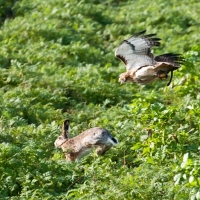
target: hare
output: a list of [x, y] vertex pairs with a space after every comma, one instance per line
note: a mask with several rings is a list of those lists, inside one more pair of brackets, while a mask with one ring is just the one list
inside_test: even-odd
[[104, 155], [112, 146], [117, 144], [118, 142], [117, 138], [112, 137], [111, 133], [107, 130], [103, 128], [97, 127], [91, 128], [74, 137], [70, 139], [69, 136], [69, 124], [70, 124], [69, 120], [65, 120], [62, 127], [62, 135], [61, 135], [56, 139], [54, 143], [55, 147], [59, 147], [63, 149], [64, 154], [65, 152], [66, 160], [71, 161], [75, 161], [86, 155], [91, 151], [94, 146], [97, 146], [96, 153], [99, 155]]

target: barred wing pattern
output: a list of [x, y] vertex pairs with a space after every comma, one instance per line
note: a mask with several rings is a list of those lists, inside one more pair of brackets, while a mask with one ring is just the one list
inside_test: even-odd
[[160, 46], [160, 38], [154, 38], [155, 34], [143, 35], [147, 31], [143, 31], [134, 35], [128, 39], [123, 41], [116, 50], [115, 54], [118, 58], [122, 60], [126, 66], [127, 70], [132, 70], [136, 71], [139, 67], [150, 65], [154, 65], [155, 63], [153, 54], [151, 52], [151, 47], [156, 46]]
[[180, 67], [180, 65], [183, 61], [183, 59], [181, 55], [182, 54], [178, 54], [168, 53], [167, 54], [163, 54], [155, 57], [155, 62], [156, 60], [158, 64], [159, 62], [159, 66], [161, 63], [165, 63], [169, 65], [170, 66], [169, 69], [174, 70], [175, 70]]
[[168, 86], [169, 86], [172, 80], [173, 76], [173, 71], [179, 68], [180, 66], [184, 61], [181, 55], [182, 54], [178, 54], [168, 53], [167, 54], [163, 54], [155, 57], [155, 61], [157, 61], [156, 65], [155, 66], [155, 70], [160, 71], [165, 71], [166, 74], [170, 72], [171, 72], [170, 80], [169, 81], [167, 85]]
[[168, 73], [171, 72], [171, 77], [168, 84], [169, 85], [172, 79], [173, 71], [179, 68], [183, 60], [180, 54], [175, 54], [171, 53], [163, 54], [158, 56], [154, 56], [151, 51], [151, 48], [155, 46], [160, 46], [160, 38], [155, 37], [156, 34], [151, 34], [145, 35], [145, 30], [134, 35], [128, 39], [123, 41], [115, 51], [115, 56], [121, 60], [126, 66], [126, 72], [120, 74], [119, 78], [119, 82], [123, 83], [128, 81], [131, 82], [135, 82], [139, 84], [147, 84], [152, 82], [157, 79], [164, 80], [168, 79]]

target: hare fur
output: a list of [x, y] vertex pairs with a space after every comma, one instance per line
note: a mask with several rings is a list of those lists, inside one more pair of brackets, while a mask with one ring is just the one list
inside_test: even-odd
[[65, 154], [67, 160], [69, 161], [73, 161], [78, 160], [82, 157], [86, 155], [91, 151], [93, 147], [97, 147], [95, 152], [99, 155], [104, 155], [112, 146], [117, 144], [118, 140], [112, 136], [110, 132], [109, 131], [105, 129], [100, 127], [96, 127], [88, 129], [80, 134], [72, 138], [69, 138], [69, 120], [65, 120], [63, 124], [62, 133], [59, 137], [55, 140], [54, 145], [61, 148]]

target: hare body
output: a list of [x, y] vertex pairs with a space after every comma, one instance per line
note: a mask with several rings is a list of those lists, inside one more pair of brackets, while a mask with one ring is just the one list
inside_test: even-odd
[[69, 127], [69, 122], [70, 121], [66, 120], [63, 125], [63, 131], [62, 135], [58, 137], [54, 143], [55, 146], [58, 147], [62, 148], [63, 152], [65, 153], [66, 159], [70, 161], [74, 161], [86, 155], [91, 151], [93, 147], [98, 147], [96, 151], [98, 155], [104, 155], [112, 146], [117, 144], [118, 140], [112, 136], [110, 132], [104, 128], [98, 127], [91, 128], [74, 137], [70, 139], [68, 131]]

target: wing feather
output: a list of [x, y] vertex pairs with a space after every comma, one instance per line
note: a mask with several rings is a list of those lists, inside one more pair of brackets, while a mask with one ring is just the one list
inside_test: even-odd
[[142, 31], [132, 36], [128, 39], [123, 41], [116, 50], [115, 53], [116, 57], [117, 57], [123, 61], [126, 66], [127, 70], [136, 70], [141, 67], [143, 66], [150, 65], [154, 65], [155, 63], [153, 54], [151, 52], [151, 47], [160, 45], [160, 38], [155, 38], [153, 37], [157, 34], [151, 34], [145, 35], [143, 34], [147, 31]]
[[167, 54], [163, 54], [155, 57], [155, 61], [157, 61], [158, 65], [162, 65], [161, 64], [164, 66], [165, 65], [171, 66], [171, 69], [175, 69], [174, 70], [180, 67], [180, 64], [182, 64], [184, 60], [183, 59], [181, 55], [182, 54], [178, 54], [168, 53]]
[[167, 85], [168, 86], [169, 86], [172, 80], [173, 76], [173, 71], [179, 68], [182, 63], [184, 62], [183, 58], [180, 54], [166, 53], [168, 54], [163, 54], [155, 57], [156, 65], [155, 64], [155, 69], [158, 71], [162, 71], [166, 73], [172, 72], [171, 73], [170, 79]]

